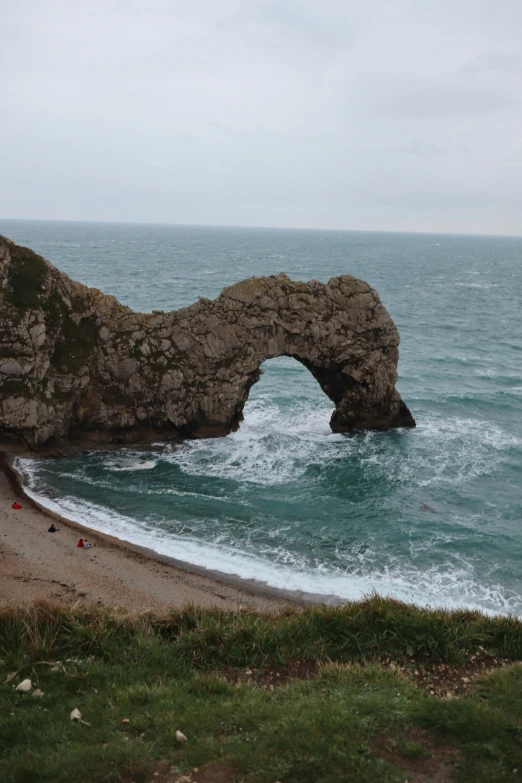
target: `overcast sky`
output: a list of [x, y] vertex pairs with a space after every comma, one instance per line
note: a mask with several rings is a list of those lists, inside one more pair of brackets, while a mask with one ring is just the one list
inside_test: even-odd
[[522, 234], [522, 0], [141, 0], [0, 0], [0, 217], [415, 231]]

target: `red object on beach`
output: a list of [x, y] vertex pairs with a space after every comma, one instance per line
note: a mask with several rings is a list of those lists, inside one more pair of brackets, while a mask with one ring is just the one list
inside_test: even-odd
[[16, 501], [12, 504], [12, 508], [15, 509], [21, 509], [21, 505], [17, 502]]
[[83, 539], [80, 539], [77, 544], [76, 546], [79, 548], [83, 548], [84, 546], [84, 544]]

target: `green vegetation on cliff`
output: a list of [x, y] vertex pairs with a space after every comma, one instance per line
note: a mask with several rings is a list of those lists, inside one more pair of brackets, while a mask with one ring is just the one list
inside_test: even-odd
[[45, 261], [31, 250], [14, 245], [10, 245], [12, 263], [9, 270], [8, 283], [8, 299], [13, 306], [24, 309], [41, 307], [40, 295], [48, 272], [48, 267]]
[[[6, 783], [137, 781], [225, 783], [299, 783], [439, 781], [496, 782], [511, 780], [522, 767], [522, 666], [513, 662], [522, 658], [522, 622], [507, 618], [487, 618], [476, 613], [427, 611], [376, 598], [337, 609], [314, 608], [271, 615], [202, 610], [192, 607], [162, 616], [147, 614], [133, 618], [108, 609], [38, 605], [27, 610], [5, 605], [0, 611], [0, 779]], [[44, 692], [41, 698], [16, 691], [14, 686], [27, 677]], [[76, 707], [90, 726], [71, 722], [70, 713]], [[484, 675], [481, 670], [500, 664], [504, 666]], [[18, 675], [6, 684], [8, 673], [18, 670]], [[177, 730], [187, 736], [187, 743], [176, 738]]]
[[50, 363], [58, 370], [69, 372], [77, 372], [84, 366], [92, 354], [98, 334], [98, 327], [94, 317], [85, 317], [77, 324], [67, 313], [61, 323], [61, 337], [57, 343]]

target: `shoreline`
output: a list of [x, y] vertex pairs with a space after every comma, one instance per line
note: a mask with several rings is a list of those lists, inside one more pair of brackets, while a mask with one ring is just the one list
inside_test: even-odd
[[[337, 595], [284, 589], [253, 578], [247, 578], [177, 559], [70, 519], [42, 503], [26, 491], [23, 474], [13, 464], [17, 454], [0, 451], [0, 604], [7, 602], [21, 603], [40, 598], [67, 603], [81, 602], [117, 606], [133, 611], [180, 609], [190, 604], [206, 608], [218, 608], [230, 611], [245, 610], [276, 613], [285, 609], [297, 609], [313, 606], [333, 607], [361, 601], [375, 594], [395, 599], [419, 608], [448, 611], [476, 611], [489, 616], [511, 616], [511, 612], [496, 611], [476, 606], [421, 603], [372, 590], [356, 598], [342, 598]], [[56, 565], [56, 553], [50, 543], [61, 543], [56, 535], [48, 533], [49, 522], [60, 522], [59, 536], [67, 534], [66, 546], [60, 545], [54, 548], [75, 570], [73, 576], [67, 571], [64, 564]], [[87, 538], [95, 547], [88, 550], [76, 549], [78, 537]], [[24, 524], [14, 537], [11, 522], [16, 520]], [[14, 511], [10, 506], [16, 498], [21, 501], [22, 509]], [[76, 572], [78, 552], [86, 567]]]
[[[82, 525], [51, 510], [26, 493], [22, 476], [13, 465], [14, 455], [0, 452], [0, 509], [0, 539], [0, 601], [20, 602], [40, 598], [69, 602], [80, 600], [120, 606], [131, 609], [180, 608], [189, 603], [228, 609], [250, 608], [254, 610], [277, 611], [283, 607], [343, 603], [340, 599], [277, 589], [253, 579], [249, 580], [190, 564]], [[76, 537], [87, 537], [95, 546], [89, 550], [76, 549]], [[59, 521], [59, 533], [48, 534], [49, 520]], [[15, 499], [21, 501], [22, 509], [14, 510], [10, 507]], [[69, 563], [73, 569], [71, 574], [67, 569]], [[15, 520], [23, 524], [13, 527]]]

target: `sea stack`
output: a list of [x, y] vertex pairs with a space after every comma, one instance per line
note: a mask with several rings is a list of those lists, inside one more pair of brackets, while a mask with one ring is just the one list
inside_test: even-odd
[[267, 359], [283, 355], [293, 357], [307, 367], [336, 407], [330, 422], [334, 432], [415, 426], [415, 421], [396, 389], [399, 333], [378, 295], [368, 284], [350, 275], [333, 278], [326, 284], [313, 280], [307, 282], [291, 281], [286, 274], [247, 279], [224, 289], [215, 300], [201, 299], [189, 307], [170, 312], [136, 313], [113, 298], [75, 281], [30, 250], [0, 236], [0, 445], [4, 448], [58, 453], [75, 448], [102, 448], [109, 445], [225, 435], [238, 427], [251, 386], [260, 378], [260, 365]]

